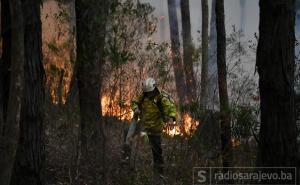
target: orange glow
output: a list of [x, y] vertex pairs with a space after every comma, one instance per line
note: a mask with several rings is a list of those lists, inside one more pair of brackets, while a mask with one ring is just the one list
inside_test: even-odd
[[104, 95], [101, 99], [102, 113], [103, 115], [108, 116], [112, 116], [116, 117], [121, 120], [126, 121], [128, 121], [133, 117], [133, 113], [130, 107], [130, 103], [128, 102], [121, 102], [120, 100], [116, 100], [111, 98], [108, 96]]
[[182, 131], [180, 126], [178, 125], [173, 125], [175, 126], [171, 129], [169, 128], [165, 128], [164, 131], [166, 134], [173, 137], [173, 136], [182, 135], [184, 134], [180, 131]]
[[171, 129], [167, 128], [163, 131], [167, 134], [172, 137], [177, 135], [184, 136], [182, 135], [190, 136], [196, 129], [199, 124], [199, 122], [193, 119], [189, 113], [184, 113], [182, 117], [182, 124], [173, 125], [175, 126]]
[[185, 133], [187, 133], [189, 135], [194, 132], [199, 124], [199, 122], [193, 119], [190, 114], [186, 113], [183, 116], [184, 129]]
[[240, 145], [241, 143], [239, 139], [233, 138], [231, 139], [232, 147], [236, 147]]

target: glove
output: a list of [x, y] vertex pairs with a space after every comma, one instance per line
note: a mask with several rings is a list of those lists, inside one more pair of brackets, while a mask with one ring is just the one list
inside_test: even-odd
[[169, 116], [166, 120], [166, 125], [169, 130], [175, 129], [174, 128], [175, 124], [174, 123], [174, 119], [170, 117]]

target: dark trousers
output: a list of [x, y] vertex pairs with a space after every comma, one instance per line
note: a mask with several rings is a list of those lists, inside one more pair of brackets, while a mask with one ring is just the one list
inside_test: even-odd
[[161, 135], [154, 135], [148, 134], [148, 136], [151, 146], [153, 156], [154, 166], [154, 170], [159, 173], [162, 174], [163, 172], [163, 165], [164, 163], [162, 154], [161, 141]]

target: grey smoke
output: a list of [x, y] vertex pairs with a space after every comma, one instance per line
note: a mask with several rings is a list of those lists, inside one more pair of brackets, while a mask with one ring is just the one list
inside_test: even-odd
[[243, 31], [245, 30], [246, 20], [246, 9], [247, 11], [246, 6], [246, 0], [240, 0], [240, 9], [241, 13], [240, 11], [241, 16], [240, 21], [241, 30]]

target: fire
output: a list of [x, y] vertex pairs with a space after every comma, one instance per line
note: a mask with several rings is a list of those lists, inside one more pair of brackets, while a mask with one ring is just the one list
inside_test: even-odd
[[168, 127], [164, 129], [164, 132], [168, 135], [173, 137], [174, 136], [179, 135], [183, 135], [181, 131], [182, 131], [180, 126], [178, 125], [174, 125], [173, 128]]
[[186, 133], [190, 134], [191, 133], [196, 130], [196, 129], [199, 124], [199, 122], [193, 119], [190, 115], [191, 114], [185, 113], [183, 116], [184, 129]]
[[114, 116], [123, 121], [128, 121], [133, 117], [133, 113], [130, 107], [130, 103], [128, 102], [124, 102], [120, 100], [116, 100], [111, 98], [110, 97], [105, 95], [101, 98], [102, 114], [106, 116]]
[[164, 131], [164, 132], [173, 137], [173, 136], [180, 135], [188, 135], [188, 136], [192, 134], [196, 129], [199, 124], [199, 121], [194, 120], [189, 113], [184, 113], [182, 117], [181, 124], [176, 124], [172, 129], [166, 128]]
[[233, 138], [232, 137], [231, 142], [233, 147], [236, 147], [240, 145], [241, 143], [239, 139]]

